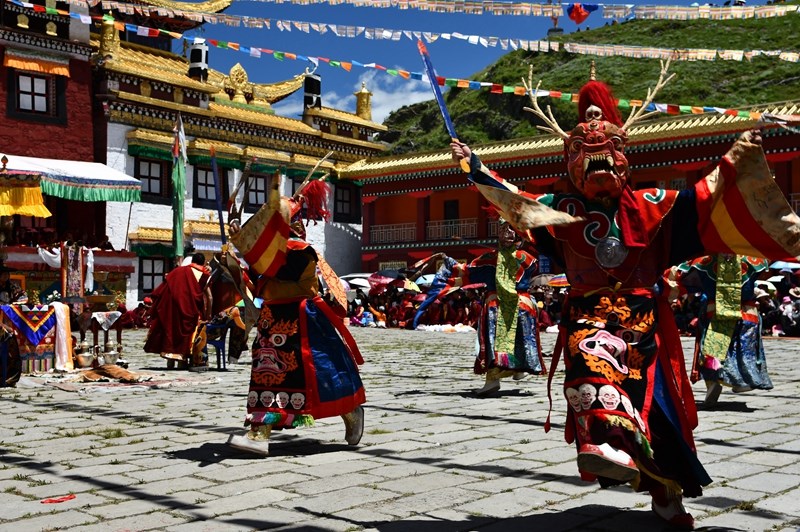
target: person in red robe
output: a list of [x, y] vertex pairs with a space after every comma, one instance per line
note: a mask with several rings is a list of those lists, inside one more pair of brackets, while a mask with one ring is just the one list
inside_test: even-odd
[[210, 319], [212, 300], [209, 283], [210, 270], [205, 266], [205, 257], [199, 252], [192, 256], [191, 265], [178, 267], [166, 275], [165, 280], [150, 294], [153, 301], [152, 319], [144, 348], [145, 352], [159, 354], [168, 361], [168, 367], [173, 367], [176, 361], [182, 365], [201, 366], [205, 364], [198, 355], [192, 359], [193, 343], [200, 324]]

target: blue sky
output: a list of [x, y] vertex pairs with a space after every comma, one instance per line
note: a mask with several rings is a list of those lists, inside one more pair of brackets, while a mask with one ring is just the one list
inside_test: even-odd
[[[317, 32], [304, 33], [294, 28], [290, 32], [277, 29], [276, 20], [283, 20], [441, 33], [458, 32], [469, 35], [515, 39], [535, 40], [544, 39], [552, 23], [548, 17], [448, 14], [440, 14], [411, 9], [381, 8], [318, 4], [308, 6], [239, 0], [235, 0], [225, 14], [271, 19], [271, 28], [230, 27], [223, 24], [206, 24], [198, 31], [189, 32], [185, 35], [240, 43], [244, 46], [263, 48], [310, 56], [319, 56], [342, 61], [354, 60], [363, 63], [377, 63], [386, 67], [421, 72], [423, 67], [415, 42], [403, 36], [399, 41], [365, 39], [363, 34], [354, 38], [338, 37], [331, 32], [321, 35]], [[372, 93], [373, 121], [382, 122], [389, 112], [402, 106], [432, 98], [429, 83], [391, 76], [381, 71], [354, 66], [350, 72], [321, 63], [317, 71], [322, 77], [322, 105], [352, 112], [356, 109], [353, 94], [365, 82]], [[465, 41], [440, 39], [427, 45], [438, 75], [451, 78], [468, 78], [507, 53], [499, 44], [495, 48], [469, 44]], [[255, 59], [244, 53], [209, 47], [209, 63], [212, 68], [227, 73], [238, 61], [245, 68], [251, 81], [265, 83], [281, 81], [303, 72], [308, 63], [294, 60], [279, 61], [269, 56]], [[302, 111], [302, 94], [296, 94], [274, 106], [276, 114], [296, 118]], [[581, 25], [581, 29], [601, 26], [608, 22], [597, 10]], [[558, 23], [568, 33], [573, 32], [578, 26], [565, 16]], [[648, 4], [680, 4], [674, 1], [651, 0]]]

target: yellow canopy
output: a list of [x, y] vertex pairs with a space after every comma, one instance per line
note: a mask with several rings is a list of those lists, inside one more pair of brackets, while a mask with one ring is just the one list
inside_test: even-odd
[[9, 172], [3, 167], [0, 171], [0, 216], [22, 215], [46, 218], [52, 215], [45, 206], [40, 186], [40, 174], [34, 172], [20, 171]]

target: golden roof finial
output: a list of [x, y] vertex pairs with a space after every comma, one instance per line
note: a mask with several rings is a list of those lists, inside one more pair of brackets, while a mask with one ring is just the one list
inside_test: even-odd
[[591, 60], [589, 76], [589, 81], [596, 81], [596, 67], [595, 60]]
[[366, 87], [366, 83], [362, 81], [362, 85], [360, 90], [354, 93], [357, 99], [356, 106], [356, 115], [365, 120], [372, 121], [371, 108], [371, 98], [372, 94]]

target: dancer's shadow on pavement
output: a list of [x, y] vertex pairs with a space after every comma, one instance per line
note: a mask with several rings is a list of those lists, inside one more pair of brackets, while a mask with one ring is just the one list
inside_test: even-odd
[[232, 448], [224, 442], [205, 443], [197, 447], [188, 448], [175, 451], [169, 451], [165, 453], [169, 458], [198, 462], [201, 467], [225, 461], [236, 460], [250, 460], [273, 457], [297, 457], [331, 453], [357, 449], [345, 444], [326, 442], [309, 438], [290, 439], [270, 439], [269, 456], [261, 456]]
[[703, 402], [697, 403], [697, 408], [699, 411], [720, 412], [754, 412], [760, 410], [757, 408], [749, 407], [745, 402], [719, 402], [713, 405], [706, 406]]
[[[340, 515], [335, 516], [303, 507], [302, 502], [292, 509], [312, 517], [335, 519], [351, 526], [384, 532], [447, 532], [470, 531], [493, 532], [529, 532], [533, 530], [545, 530], [549, 532], [599, 530], [646, 530], [650, 532], [665, 532], [675, 530], [648, 510], [624, 510], [611, 506], [590, 504], [559, 511], [544, 509], [535, 510], [536, 514], [507, 518], [472, 514], [466, 515], [464, 519], [454, 520], [442, 519], [429, 515], [420, 515], [397, 521], [372, 521], [349, 519]], [[709, 532], [734, 531], [738, 529], [712, 527], [702, 527], [694, 529]], [[291, 529], [312, 532], [323, 529], [313, 526], [298, 526]], [[262, 528], [258, 522], [248, 522], [247, 525], [256, 528]], [[240, 525], [244, 524], [233, 519], [232, 523]]]

